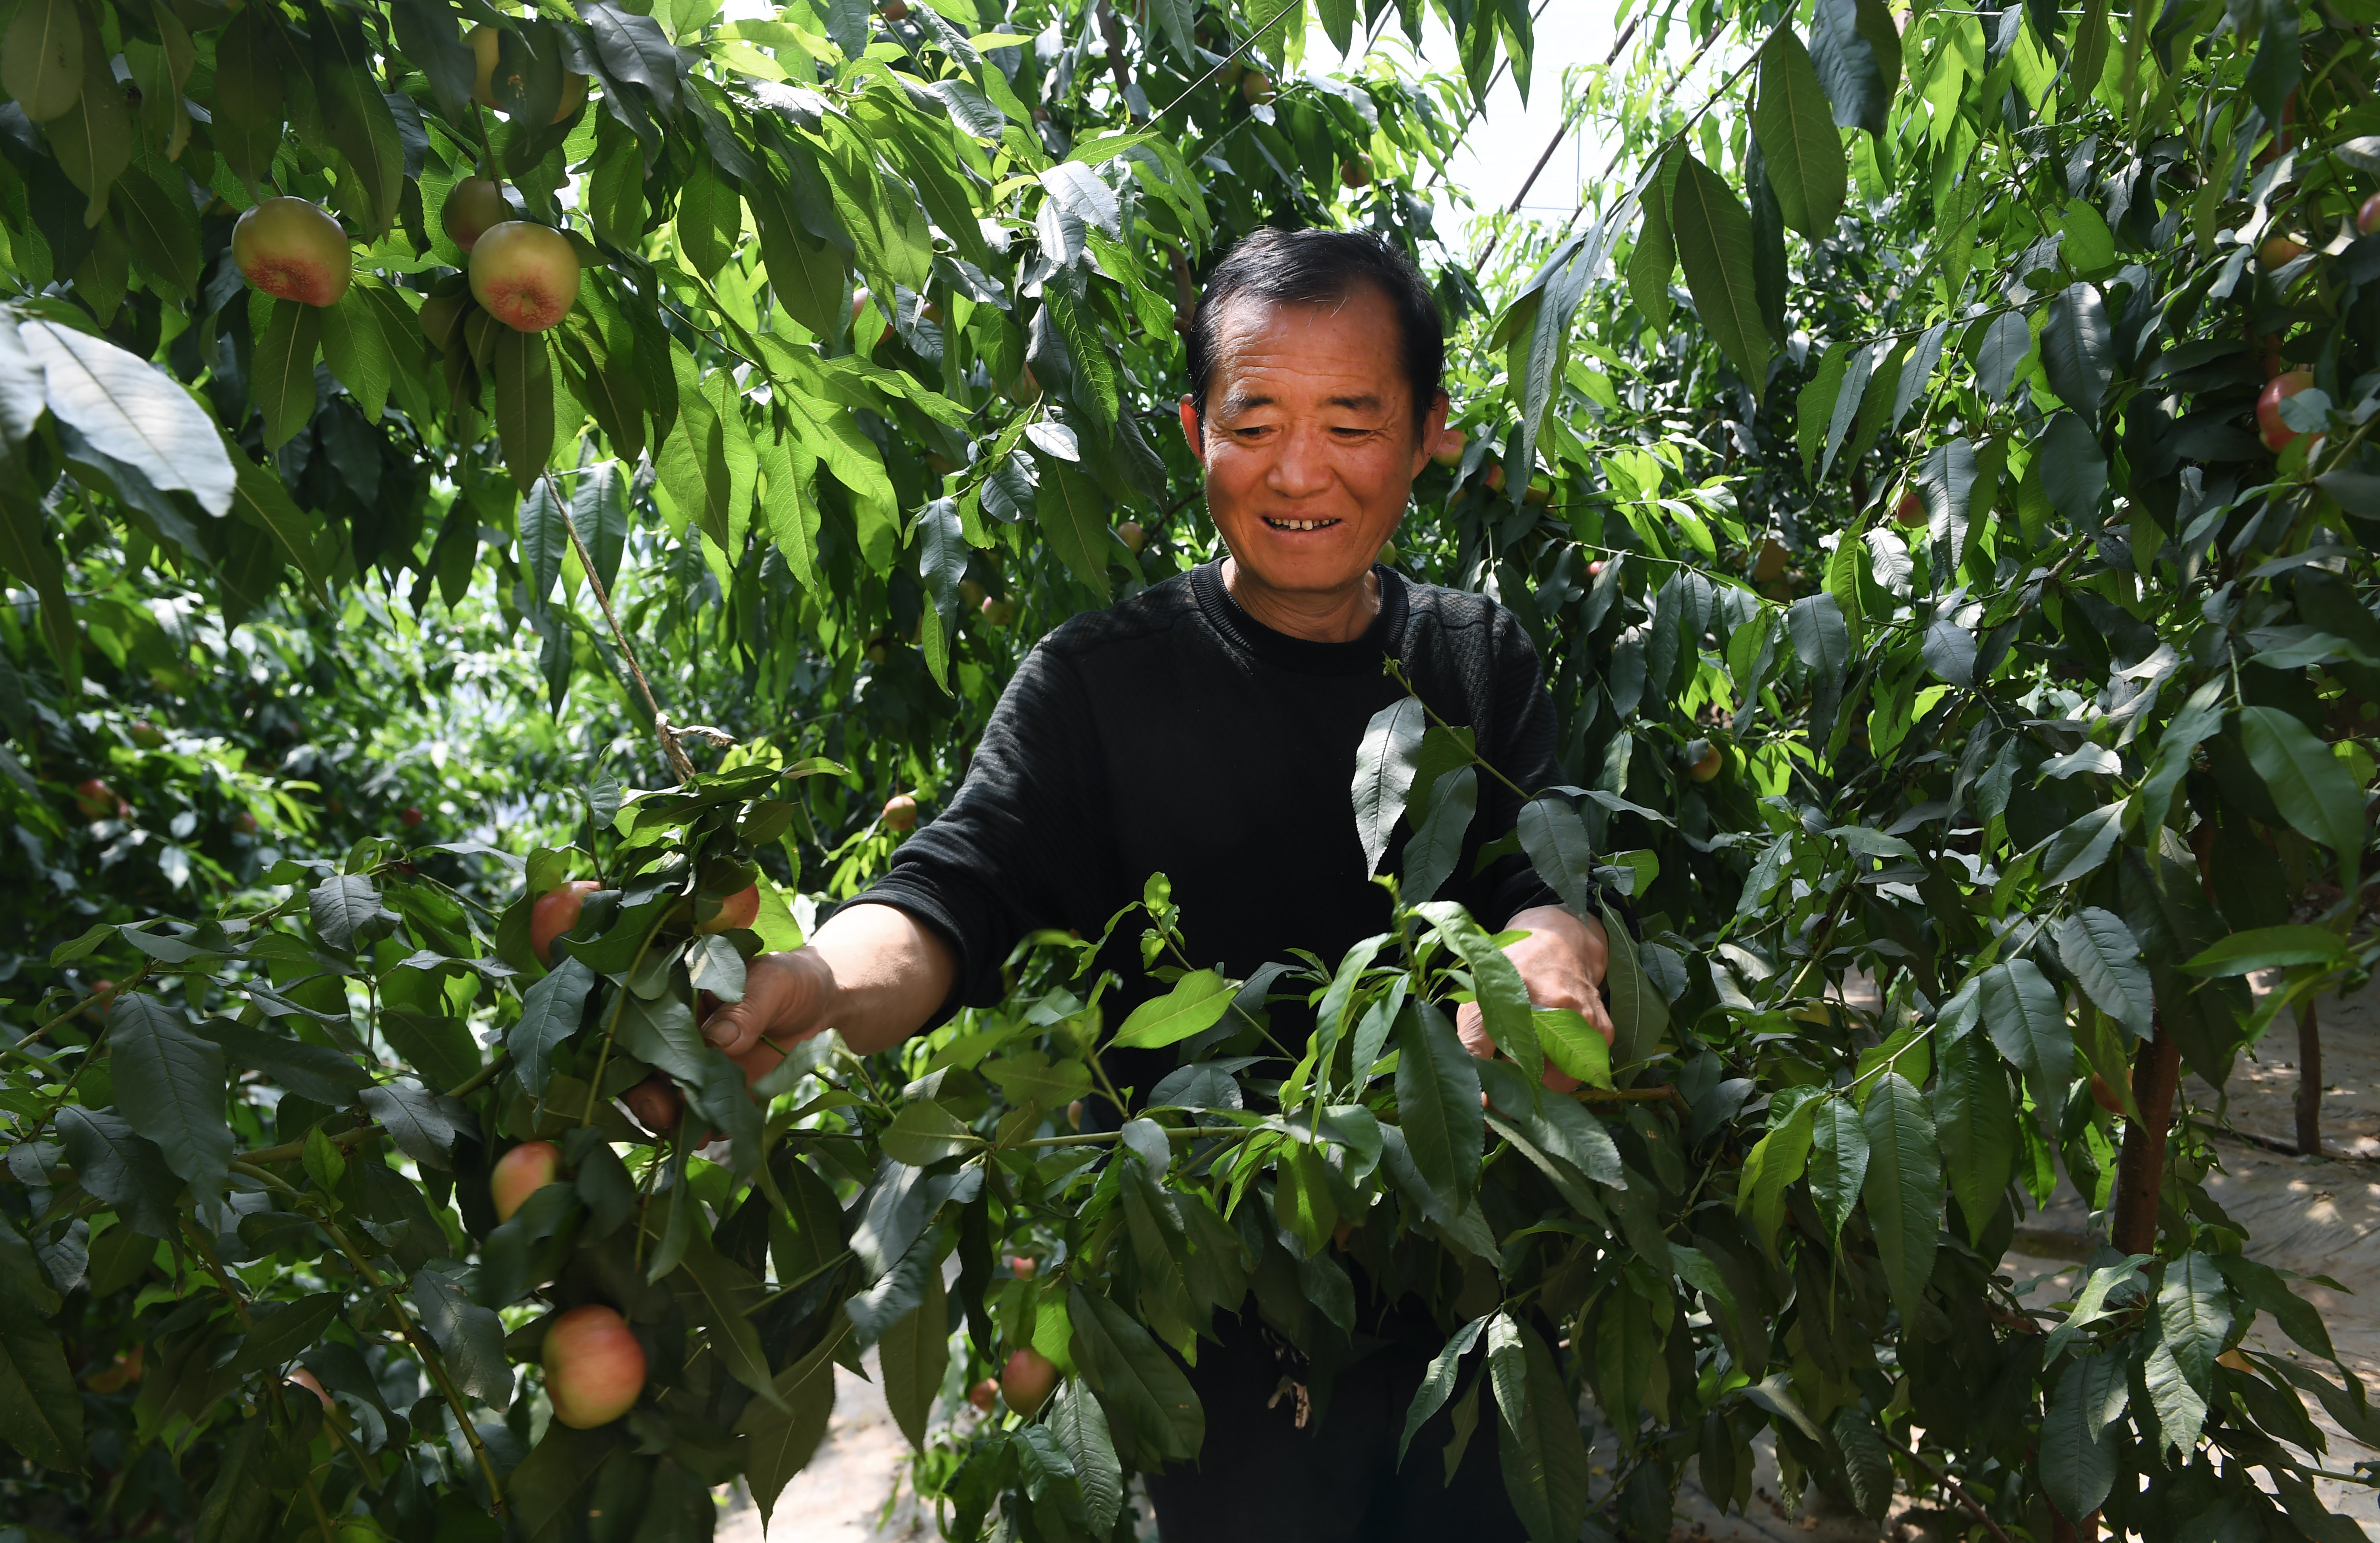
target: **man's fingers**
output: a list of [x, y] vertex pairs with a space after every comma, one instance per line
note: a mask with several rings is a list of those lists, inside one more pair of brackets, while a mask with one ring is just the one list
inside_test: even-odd
[[1483, 1012], [1475, 1002], [1459, 1005], [1455, 1019], [1455, 1027], [1459, 1039], [1467, 1051], [1475, 1057], [1485, 1059], [1493, 1058], [1497, 1051], [1497, 1047], [1485, 1027]]
[[1588, 1022], [1601, 1034], [1609, 1046], [1616, 1041], [1616, 1030], [1599, 992], [1589, 996], [1580, 1010]]
[[732, 1060], [741, 1060], [761, 1039], [764, 1027], [759, 1014], [747, 1002], [723, 1005], [702, 1023], [701, 1031], [707, 1042], [719, 1049]]

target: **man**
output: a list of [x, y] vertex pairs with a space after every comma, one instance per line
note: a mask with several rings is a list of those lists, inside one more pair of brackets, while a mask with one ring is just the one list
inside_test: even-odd
[[[1395, 250], [1360, 233], [1265, 230], [1242, 240], [1216, 267], [1193, 322], [1182, 426], [1204, 468], [1208, 505], [1231, 555], [1056, 629], [1025, 661], [989, 723], [970, 772], [946, 812], [903, 844], [882, 881], [820, 927], [807, 948], [754, 960], [744, 1002], [714, 1014], [704, 1033], [757, 1075], [775, 1063], [779, 1046], [832, 1026], [862, 1054], [886, 1049], [962, 1006], [998, 1001], [1001, 963], [1026, 929], [1055, 926], [1094, 936], [1155, 870], [1169, 874], [1191, 956], [1242, 977], [1300, 948], [1331, 960], [1389, 922], [1387, 896], [1367, 876], [1349, 798], [1358, 741], [1371, 715], [1403, 694], [1381, 665], [1390, 657], [1439, 716], [1474, 730], [1482, 757], [1524, 788], [1557, 784], [1554, 711], [1515, 618], [1487, 599], [1405, 582], [1376, 563], [1445, 426], [1442, 322], [1421, 276]], [[1442, 1334], [1408, 1315], [1367, 1326], [1390, 1343], [1338, 1374], [1326, 1417], [1310, 1428], [1250, 1311], [1203, 1350], [1192, 1378], [1208, 1413], [1201, 1461], [1148, 1478], [1166, 1543], [1264, 1536], [1297, 1538], [1524, 1536], [1500, 1483], [1493, 1440], [1475, 1440], [1449, 1485], [1426, 1434], [1402, 1472], [1394, 1462], [1406, 1404]], [[1482, 778], [1479, 808], [1444, 894], [1490, 924], [1529, 932], [1508, 950], [1538, 1005], [1576, 1008], [1610, 1034], [1599, 991], [1606, 955], [1601, 928], [1571, 916], [1517, 855], [1474, 872], [1479, 847], [1512, 830], [1520, 800], [1497, 780]], [[1111, 1019], [1158, 991], [1127, 936], [1099, 962], [1123, 978]], [[1118, 1086], [1146, 1090], [1172, 1065], [1170, 1051], [1107, 1057]], [[1463, 1010], [1466, 1042], [1487, 1053], [1475, 1009]]]

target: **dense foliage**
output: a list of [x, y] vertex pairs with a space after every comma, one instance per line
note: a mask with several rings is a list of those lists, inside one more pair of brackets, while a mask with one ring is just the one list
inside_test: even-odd
[[[1577, 233], [1512, 225], [1485, 269], [1449, 259], [1419, 199], [1495, 74], [1529, 75], [1527, 6], [1450, 0], [1443, 77], [1385, 62], [1305, 74], [1303, 2], [822, 0], [730, 20], [698, 0], [542, 8], [18, 0], [0, 30], [0, 223], [10, 294], [0, 327], [0, 802], [12, 824], [0, 1379], [9, 1518], [62, 1536], [707, 1537], [715, 1486], [739, 1475], [771, 1506], [868, 1347], [952, 1536], [1109, 1537], [1130, 1524], [1125, 1476], [1196, 1451], [1205, 1419], [1178, 1368], [1216, 1315], [1251, 1306], [1329, 1380], [1366, 1291], [1418, 1297], [1450, 1336], [1414, 1411], [1497, 1447], [1533, 1537], [1662, 1536], [1682, 1475], [1742, 1502], [1763, 1429], [1787, 1475], [1879, 1516], [1897, 1492], [1940, 1494], [1993, 1535], [2360, 1537], [2311, 1487], [2344, 1465], [2306, 1411], [2370, 1443], [2380, 1427], [2314, 1314], [2198, 1185], [2214, 1155], [2177, 1095], [2182, 1063], [2215, 1086], [2279, 1010], [2368, 969], [2362, 896], [2380, 665], [2370, 548], [2380, 512], [2380, 245], [2360, 213], [2380, 184], [2369, 0], [1979, 7], [1694, 3], [1635, 16], [1634, 50], [1572, 88], [1622, 153]], [[1006, 1002], [875, 1059], [814, 1040], [747, 1097], [694, 1014], [879, 868], [901, 834], [895, 795], [936, 806], [1021, 650], [1050, 626], [1212, 552], [1171, 415], [1196, 273], [1236, 234], [1280, 222], [1365, 225], [1427, 262], [1458, 332], [1451, 387], [1466, 445], [1425, 476], [1393, 560], [1415, 575], [1496, 593], [1533, 632], [1561, 713], [1568, 786], [1534, 793], [1514, 840], [1575, 907], [1595, 876], [1631, 897], [1642, 940], [1614, 925], [1614, 1046], [1528, 1002], [1482, 923], [1434, 900], [1490, 768], [1411, 702], [1375, 722], [1352, 811], [1373, 852], [1407, 827], [1394, 932], [1235, 982], [1186, 959], [1162, 877], [1111, 932], [1172, 965], [1168, 997], [1111, 1013], [1091, 939], [1027, 939]], [[548, 330], [519, 332], [475, 296], [449, 195], [476, 176], [577, 253], [577, 302]], [[2110, 1247], [2046, 1323], [1992, 1274], [2019, 1219], [2065, 1172], [2106, 1217]], [[349, 241], [353, 279], [320, 307], [248, 286], [234, 229], [270, 195], [322, 203]], [[591, 1306], [624, 1318], [647, 1372], [625, 1415], [569, 1424], [540, 1359], [553, 1320]], [[1178, 1050], [1122, 1133], [1078, 1135], [1067, 1117], [1117, 1045]], [[1315, 0], [1321, 36], [1424, 35], [1420, 0]], [[1054, 1396], [971, 1410], [965, 1393], [1028, 1347], [1062, 1374]], [[545, 1140], [560, 1178], [498, 1213], [490, 1178]], [[1573, 1415], [1583, 1391], [1620, 1437], [1620, 1468], [1592, 1476]], [[532, 913], [565, 880], [594, 886], [545, 952]], [[1449, 1019], [1471, 999], [1508, 1060], [1462, 1056]], [[2329, 1371], [2240, 1346], [2263, 1311]], [[1274, 1043], [1267, 1003], [1313, 998], [1313, 1042]]]

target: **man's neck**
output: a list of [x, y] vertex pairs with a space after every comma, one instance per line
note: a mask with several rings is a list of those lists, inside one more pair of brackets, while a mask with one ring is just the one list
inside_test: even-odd
[[1233, 558], [1225, 557], [1220, 575], [1228, 593], [1245, 614], [1273, 631], [1309, 641], [1339, 643], [1359, 640], [1369, 629], [1382, 608], [1378, 574], [1367, 568], [1354, 584], [1342, 590], [1318, 592], [1277, 590], [1257, 583]]

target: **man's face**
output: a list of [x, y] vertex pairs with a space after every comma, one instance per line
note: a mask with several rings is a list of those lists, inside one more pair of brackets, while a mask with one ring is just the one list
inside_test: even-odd
[[1400, 330], [1390, 303], [1376, 288], [1362, 285], [1342, 301], [1316, 305], [1232, 301], [1221, 315], [1204, 431], [1188, 398], [1181, 406], [1184, 429], [1204, 464], [1208, 505], [1245, 577], [1270, 590], [1323, 594], [1357, 586], [1402, 516], [1413, 483], [1443, 426], [1448, 402], [1439, 395], [1417, 431], [1402, 365]]

